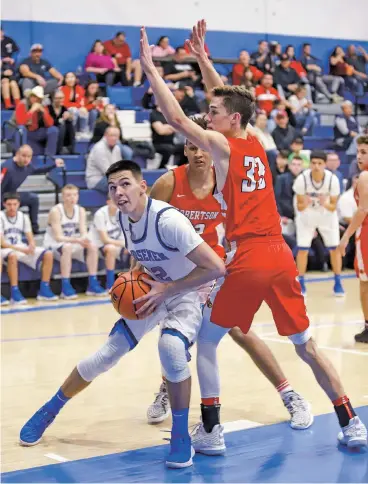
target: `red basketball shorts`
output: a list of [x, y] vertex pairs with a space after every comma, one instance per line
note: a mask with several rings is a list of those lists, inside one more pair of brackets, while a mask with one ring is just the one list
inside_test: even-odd
[[234, 257], [227, 267], [227, 274], [221, 287], [214, 298], [211, 317], [211, 321], [216, 324], [228, 328], [238, 326], [245, 333], [249, 332], [253, 319], [264, 300], [270, 308], [279, 334], [285, 336], [289, 336], [303, 332], [309, 327], [309, 322], [300, 285], [297, 279], [298, 273], [291, 251], [282, 238], [278, 237], [274, 239], [241, 242], [237, 248]]
[[366, 224], [359, 228], [356, 233], [356, 247], [355, 268], [357, 276], [361, 281], [368, 282], [368, 225]]

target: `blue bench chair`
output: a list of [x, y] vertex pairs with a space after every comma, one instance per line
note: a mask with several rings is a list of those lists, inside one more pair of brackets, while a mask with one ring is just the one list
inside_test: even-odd
[[329, 138], [324, 138], [313, 136], [306, 136], [304, 139], [304, 147], [305, 149], [316, 150], [333, 150], [335, 147], [333, 139]]

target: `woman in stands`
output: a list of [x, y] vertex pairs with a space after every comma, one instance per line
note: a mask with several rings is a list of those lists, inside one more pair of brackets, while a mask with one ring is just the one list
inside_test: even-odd
[[88, 121], [89, 129], [93, 133], [95, 125], [97, 119], [102, 111], [104, 106], [98, 82], [93, 80], [89, 81], [85, 89], [85, 94], [84, 105], [89, 113]]
[[116, 60], [107, 54], [106, 53], [103, 43], [99, 40], [96, 40], [93, 45], [90, 52], [86, 58], [85, 67], [86, 72], [92, 73], [96, 75], [96, 78], [99, 83], [104, 83], [108, 86], [112, 86], [115, 82], [116, 74], [117, 72], [121, 72], [121, 68], [118, 67]]
[[104, 108], [96, 122], [94, 129], [93, 134], [91, 141], [91, 145], [96, 143], [101, 140], [104, 135], [106, 128], [111, 127], [117, 127], [120, 131], [120, 143], [118, 143], [122, 154], [122, 158], [125, 159], [131, 160], [133, 155], [133, 151], [128, 144], [126, 140], [123, 139], [122, 130], [120, 123], [116, 114], [115, 106], [111, 104], [107, 104]]
[[171, 46], [169, 44], [169, 38], [166, 36], [161, 36], [158, 40], [157, 44], [154, 46], [152, 46], [152, 57], [157, 58], [162, 58], [174, 55], [175, 53], [175, 49]]
[[85, 91], [83, 87], [79, 85], [76, 75], [72, 72], [68, 72], [64, 78], [63, 84], [60, 89], [64, 95], [64, 105], [72, 115], [73, 124], [76, 130], [82, 133], [87, 133], [88, 129], [88, 112], [84, 105], [85, 101]]
[[356, 72], [353, 66], [349, 65], [346, 61], [345, 56], [345, 52], [341, 46], [337, 46], [334, 50], [330, 57], [329, 63], [330, 67], [330, 75], [337, 76], [343, 79], [347, 88], [351, 90], [355, 95], [363, 95], [362, 88], [361, 84], [355, 75]]

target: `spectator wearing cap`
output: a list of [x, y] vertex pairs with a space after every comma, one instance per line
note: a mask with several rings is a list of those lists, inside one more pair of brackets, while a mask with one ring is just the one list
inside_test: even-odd
[[[134, 86], [140, 86], [142, 79], [142, 68], [139, 60], [132, 60], [132, 56], [129, 44], [126, 41], [126, 33], [121, 31], [116, 33], [114, 38], [103, 43], [106, 53], [115, 58], [117, 65], [121, 70], [121, 81], [123, 85], [133, 83]], [[133, 74], [134, 78], [132, 81], [132, 75]]]
[[307, 91], [305, 85], [299, 85], [294, 94], [290, 96], [289, 100], [290, 106], [295, 118], [296, 123], [296, 127], [302, 136], [306, 136], [307, 135], [312, 136], [314, 127], [317, 125], [317, 121], [316, 112], [312, 108], [312, 103], [307, 98]]
[[181, 85], [185, 85], [194, 86], [199, 79], [199, 77], [194, 70], [191, 64], [187, 62], [187, 57], [186, 52], [183, 46], [179, 46], [176, 50], [174, 55], [172, 61], [166, 63], [164, 67], [165, 75], [164, 79], [167, 81], [176, 82], [180, 81]]
[[164, 35], [159, 38], [156, 45], [152, 46], [151, 51], [152, 57], [157, 58], [163, 58], [167, 57], [172, 56], [175, 54], [175, 49], [170, 45], [169, 38], [168, 36]]
[[274, 75], [278, 90], [281, 98], [288, 98], [291, 94], [295, 93], [300, 81], [299, 77], [296, 71], [289, 66], [291, 62], [287, 54], [283, 53], [280, 58], [280, 66], [276, 67]]
[[357, 149], [356, 146], [356, 141], [357, 137], [361, 131], [361, 129], [356, 118], [353, 115], [353, 105], [351, 101], [345, 100], [341, 105], [341, 111], [343, 112], [335, 117], [334, 128], [334, 140], [338, 148], [346, 150], [347, 154], [356, 154]]
[[249, 54], [246, 50], [242, 50], [239, 55], [238, 63], [233, 66], [232, 75], [232, 81], [233, 85], [243, 85], [245, 80], [245, 73], [248, 69], [252, 72], [254, 82], [256, 83], [262, 78], [263, 74], [257, 67], [250, 65], [250, 58]]
[[268, 46], [268, 42], [264, 40], [260, 40], [258, 43], [258, 50], [252, 53], [250, 57], [251, 57], [251, 63], [263, 72], [272, 72], [274, 68]]
[[16, 107], [20, 101], [20, 92], [16, 77], [15, 68], [15, 56], [18, 51], [19, 53], [19, 48], [13, 39], [4, 35], [4, 32], [1, 28], [0, 32], [1, 40], [1, 92], [5, 108], [6, 109], [12, 109], [13, 107], [10, 99], [12, 98]]
[[340, 188], [340, 193], [341, 195], [344, 191], [344, 179], [343, 175], [339, 169], [341, 162], [338, 154], [334, 152], [329, 152], [331, 153], [327, 153], [326, 165], [326, 169], [327, 169], [337, 176], [339, 180]]
[[300, 136], [296, 136], [298, 137], [294, 138], [290, 146], [290, 151], [291, 151], [288, 157], [289, 162], [291, 162], [295, 157], [300, 158], [303, 162], [303, 169], [309, 168], [310, 162], [309, 156], [307, 156], [304, 152], [303, 154], [304, 144], [303, 140]]
[[256, 86], [255, 91], [255, 95], [258, 107], [258, 108], [266, 113], [268, 118], [274, 108], [275, 101], [280, 99], [278, 92], [273, 86], [273, 76], [269, 73], [265, 73], [262, 78], [259, 85]]
[[276, 128], [273, 130], [272, 135], [278, 150], [288, 150], [296, 134], [295, 128], [289, 124], [289, 118], [286, 111], [282, 111], [277, 114], [275, 119], [276, 123]]
[[[27, 97], [18, 104], [15, 111], [15, 119], [18, 126], [22, 128], [23, 142], [30, 145], [35, 155], [45, 154], [53, 157], [57, 152], [58, 128], [54, 126], [54, 121], [49, 111], [48, 107], [41, 105], [44, 98], [44, 91], [41, 86], [37, 86], [27, 92]], [[17, 144], [20, 146], [20, 139]]]
[[[29, 90], [37, 86], [41, 86], [46, 94], [52, 94], [63, 81], [63, 75], [56, 70], [48, 60], [42, 58], [43, 50], [43, 45], [38, 43], [31, 46], [30, 57], [27, 58], [21, 61], [19, 69], [21, 78], [20, 83], [24, 94]], [[52, 79], [49, 78], [50, 75]]]

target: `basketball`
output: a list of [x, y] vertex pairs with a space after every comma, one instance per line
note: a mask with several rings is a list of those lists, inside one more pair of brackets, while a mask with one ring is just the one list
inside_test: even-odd
[[140, 318], [136, 314], [136, 312], [144, 303], [140, 304], [133, 304], [133, 301], [146, 294], [150, 291], [150, 286], [141, 279], [144, 278], [152, 279], [147, 273], [139, 271], [130, 271], [128, 272], [124, 272], [119, 274], [111, 290], [111, 301], [116, 311], [124, 318], [131, 320], [136, 320]]

